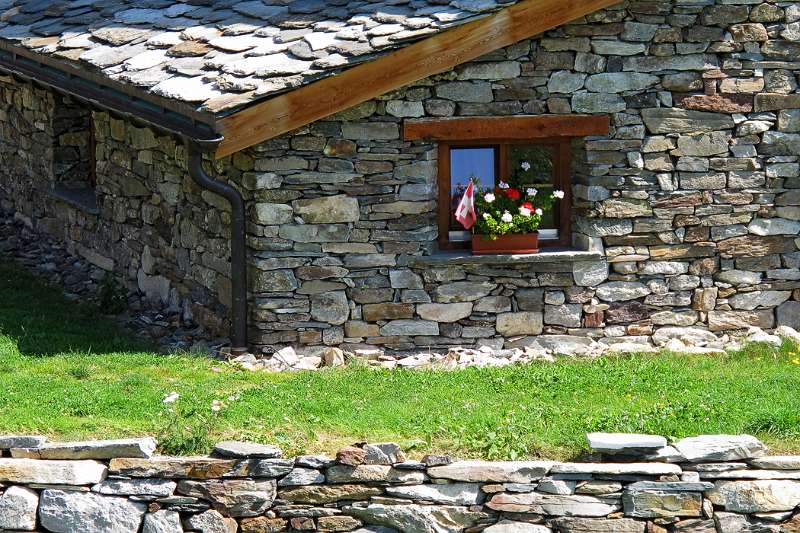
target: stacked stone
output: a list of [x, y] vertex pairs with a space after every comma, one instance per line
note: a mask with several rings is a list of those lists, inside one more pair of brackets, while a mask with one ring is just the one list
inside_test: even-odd
[[[512, 347], [532, 343], [539, 333], [604, 339], [606, 343], [646, 342], [659, 329], [695, 326], [701, 331], [724, 332], [799, 323], [798, 177], [796, 65], [790, 61], [797, 44], [798, 9], [793, 5], [744, 1], [723, 3], [635, 2], [597, 13], [531, 41], [525, 41], [264, 144], [255, 151], [253, 169], [271, 191], [256, 207], [267, 236], [256, 271], [261, 343], [369, 345], [408, 350], [414, 346], [480, 345]], [[402, 123], [406, 119], [520, 113], [611, 113], [613, 126], [609, 137], [575, 141], [573, 227], [576, 246], [601, 255], [558, 257], [542, 262], [451, 260], [447, 265], [425, 259], [435, 248], [436, 143], [401, 141]]]
[[631, 533], [738, 533], [744, 531], [785, 533], [800, 528], [800, 457], [765, 456], [766, 447], [752, 436], [715, 435], [685, 438], [669, 445], [663, 436], [589, 433], [590, 447], [604, 458], [599, 462], [561, 463], [550, 461], [454, 461], [448, 456], [427, 455], [420, 461], [408, 459], [394, 443], [363, 444], [340, 449], [335, 458], [308, 455], [286, 460], [275, 446], [229, 441], [216, 445], [213, 457], [154, 457], [155, 442], [151, 438], [50, 444], [42, 437], [0, 436], [0, 448], [12, 457], [0, 458], [0, 530], [68, 532], [165, 533], [196, 531], [203, 533], [265, 533], [283, 531], [356, 531], [360, 533], [422, 532]]

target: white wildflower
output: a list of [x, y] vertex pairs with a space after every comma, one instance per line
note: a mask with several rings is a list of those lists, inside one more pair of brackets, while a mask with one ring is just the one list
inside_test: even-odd
[[537, 195], [538, 194], [538, 190], [535, 188], [528, 188], [526, 191], [527, 195], [532, 197]]
[[507, 211], [505, 211], [501, 217], [502, 222], [511, 223], [513, 220], [513, 216]]
[[502, 189], [507, 189], [510, 187], [509, 184], [503, 181], [501, 181], [498, 185], [499, 188]]
[[491, 203], [495, 201], [495, 195], [492, 193], [488, 193], [484, 195], [484, 199], [487, 203]]
[[162, 402], [165, 404], [169, 404], [173, 403], [178, 400], [179, 396], [178, 392], [172, 391], [163, 398]]
[[223, 408], [224, 404], [219, 400], [215, 400], [211, 402], [211, 407], [210, 407], [212, 412], [218, 412]]
[[530, 170], [531, 166], [529, 162], [528, 161], [524, 161], [523, 163], [522, 161], [521, 168], [525, 171], [526, 171]]
[[525, 207], [520, 207], [519, 210], [520, 215], [524, 216], [525, 217], [529, 217], [531, 214], [531, 210]]
[[492, 218], [490, 214], [488, 213], [483, 213], [483, 218], [486, 220], [488, 220]]
[[535, 211], [536, 215], [541, 216], [543, 215], [543, 210], [541, 208], [537, 208]]
[[558, 199], [563, 199], [565, 195], [564, 191], [559, 190], [555, 190], [554, 192], [553, 190], [553, 196]]

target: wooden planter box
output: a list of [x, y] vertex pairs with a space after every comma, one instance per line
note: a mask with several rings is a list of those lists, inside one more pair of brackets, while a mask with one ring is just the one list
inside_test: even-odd
[[500, 254], [533, 254], [539, 252], [538, 243], [539, 234], [536, 232], [527, 234], [512, 234], [499, 236], [494, 240], [487, 236], [483, 235], [472, 235], [472, 254], [477, 255]]

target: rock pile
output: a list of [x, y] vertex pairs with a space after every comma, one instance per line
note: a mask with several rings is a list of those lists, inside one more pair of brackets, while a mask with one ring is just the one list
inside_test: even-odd
[[452, 347], [447, 352], [428, 351], [406, 352], [392, 352], [375, 349], [347, 351], [334, 347], [315, 349], [303, 348], [299, 354], [294, 348], [287, 346], [273, 353], [258, 357], [252, 353], [233, 358], [232, 362], [247, 370], [278, 372], [310, 370], [343, 366], [349, 361], [358, 360], [373, 368], [390, 369], [401, 368], [418, 369], [453, 370], [470, 367], [497, 367], [541, 361], [554, 362], [560, 356], [593, 358], [611, 354], [644, 353], [663, 351], [687, 354], [721, 354], [742, 348], [746, 343], [764, 343], [776, 348], [781, 346], [784, 338], [800, 344], [800, 333], [787, 326], [780, 326], [773, 335], [757, 327], [750, 327], [743, 337], [734, 337], [727, 335], [718, 336], [701, 328], [662, 328], [651, 338], [652, 342], [603, 343], [587, 338], [553, 335], [541, 335], [530, 345], [523, 348], [497, 349], [487, 346], [478, 348]]
[[272, 533], [282, 531], [452, 533], [458, 532], [517, 533], [789, 533], [800, 529], [800, 456], [767, 456], [764, 444], [750, 435], [710, 435], [685, 438], [669, 444], [663, 436], [589, 433], [589, 446], [601, 461], [587, 462], [455, 460], [447, 456], [427, 455], [416, 461], [408, 458], [396, 443], [361, 444], [340, 449], [335, 458], [319, 455], [286, 459], [275, 446], [238, 442], [220, 442], [211, 457], [153, 457], [155, 443], [151, 438], [73, 443], [47, 443], [43, 437], [0, 436], [0, 447], [6, 457], [0, 458], [0, 529], [17, 531], [142, 533]]

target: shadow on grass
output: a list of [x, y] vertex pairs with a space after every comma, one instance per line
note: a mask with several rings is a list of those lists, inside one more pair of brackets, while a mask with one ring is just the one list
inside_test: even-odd
[[9, 355], [16, 351], [23, 355], [36, 356], [46, 356], [71, 353], [104, 353], [142, 351], [154, 348], [143, 340], [134, 339], [111, 318], [102, 315], [96, 306], [68, 301], [59, 289], [47, 285], [41, 280], [21, 267], [9, 262], [0, 262], [0, 356]]

